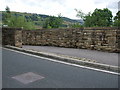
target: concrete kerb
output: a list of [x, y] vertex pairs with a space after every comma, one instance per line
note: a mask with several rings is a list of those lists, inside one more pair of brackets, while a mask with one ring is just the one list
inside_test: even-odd
[[62, 55], [60, 55], [48, 53], [38, 51], [30, 50], [25, 49], [12, 46], [6, 45], [3, 47], [7, 48], [19, 51], [24, 52], [31, 54], [32, 54], [44, 57], [55, 59], [67, 62], [80, 65], [94, 68], [105, 70], [119, 73], [120, 71], [120, 67], [116, 66], [115, 66], [104, 64], [93, 62], [85, 61], [81, 60], [68, 57], [66, 57]]

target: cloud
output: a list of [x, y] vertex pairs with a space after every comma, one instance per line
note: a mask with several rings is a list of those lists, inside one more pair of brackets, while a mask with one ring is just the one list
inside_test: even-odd
[[2, 0], [1, 10], [5, 10], [5, 7], [8, 6], [9, 6], [11, 11], [26, 12], [35, 13], [42, 14], [53, 15], [57, 16], [60, 12], [63, 16], [68, 17], [73, 19], [77, 19], [76, 14], [77, 14], [75, 10], [74, 10], [75, 8], [79, 10], [81, 10], [85, 13], [87, 13], [91, 11], [92, 13], [94, 10], [94, 9], [98, 8], [102, 9], [107, 7], [115, 14], [117, 12], [116, 9], [117, 4], [116, 2], [120, 1], [118, 0]]
[[111, 9], [118, 9], [118, 5], [117, 4], [119, 3], [115, 2], [111, 2], [113, 3], [109, 3], [107, 7]]
[[118, 3], [118, 9], [120, 12], [120, 0]]
[[109, 8], [112, 12], [114, 16], [115, 16], [118, 11], [118, 4], [119, 0], [115, 0], [110, 2], [109, 2], [107, 6], [107, 8]]
[[107, 8], [111, 10], [114, 16], [115, 16], [118, 10], [118, 4], [119, 0], [106, 0], [108, 1], [104, 0], [94, 0], [95, 5], [99, 8], [101, 7], [101, 8], [105, 7], [103, 8]]

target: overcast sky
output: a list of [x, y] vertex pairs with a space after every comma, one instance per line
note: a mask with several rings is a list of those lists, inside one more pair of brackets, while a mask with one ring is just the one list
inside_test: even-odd
[[8, 6], [9, 7], [11, 11], [23, 12], [27, 12], [41, 14], [52, 15], [56, 16], [60, 13], [63, 15], [61, 16], [67, 17], [73, 19], [79, 19], [76, 16], [77, 13], [76, 12], [74, 9], [77, 8], [75, 9], [81, 10], [85, 13], [87, 14], [89, 12], [93, 12], [95, 8], [101, 9], [105, 8], [109, 8], [112, 12], [114, 16], [118, 10], [118, 3], [120, 0], [0, 0], [1, 6], [0, 4], [1, 8], [0, 6], [0, 11], [4, 11], [6, 6]]

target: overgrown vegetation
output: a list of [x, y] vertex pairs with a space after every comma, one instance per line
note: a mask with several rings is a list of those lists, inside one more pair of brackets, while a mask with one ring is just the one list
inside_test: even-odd
[[71, 24], [70, 27], [73, 28], [82, 28], [84, 26], [79, 23], [73, 23], [75, 24]]
[[79, 17], [83, 19], [84, 21], [84, 26], [87, 27], [111, 27], [113, 24], [112, 19], [113, 15], [112, 17], [112, 12], [107, 8], [103, 8], [105, 9], [95, 9], [93, 13], [90, 13], [90, 12], [87, 14], [84, 13], [80, 10], [75, 9], [77, 12], [77, 17]]
[[46, 20], [43, 25], [43, 28], [58, 28], [62, 25], [63, 21], [60, 14], [59, 16], [58, 14], [58, 17], [52, 16], [51, 16], [48, 18]]
[[33, 29], [48, 28], [73, 28], [90, 27], [120, 27], [120, 11], [117, 12], [115, 17], [112, 16], [112, 12], [107, 8], [101, 9], [95, 9], [93, 13], [90, 13], [86, 14], [80, 10], [75, 9], [77, 13], [76, 17], [82, 18], [78, 20], [74, 20], [64, 17], [62, 17], [60, 13], [57, 17], [55, 16], [51, 16], [39, 14], [29, 13], [12, 12], [11, 12], [9, 7], [6, 7], [6, 10], [1, 13], [0, 11], [0, 16], [2, 16], [2, 21], [0, 21], [0, 25], [6, 26], [9, 27], [14, 27], [33, 30]]
[[116, 14], [116, 16], [114, 18], [114, 26], [120, 27], [120, 12], [119, 10]]
[[30, 29], [35, 29], [33, 22], [29, 20], [25, 20], [27, 19], [23, 16], [21, 16], [13, 15], [10, 11], [9, 7], [6, 7], [6, 13], [4, 13], [2, 20], [3, 18], [2, 22], [3, 20], [3, 25], [7, 25], [8, 27], [19, 28], [27, 29], [32, 30]]
[[[24, 20], [26, 23], [27, 21], [27, 23], [32, 30], [31, 26], [32, 27], [36, 28], [34, 29], [39, 29], [44, 27], [45, 28], [67, 28], [72, 24], [77, 23], [79, 23], [77, 22], [82, 23], [81, 20], [76, 20], [70, 19], [66, 17], [61, 17], [63, 16], [58, 15], [58, 17], [46, 15], [41, 14], [29, 13], [24, 12], [26, 13], [16, 12], [10, 11], [10, 8], [8, 7], [11, 15], [14, 20], [11, 20], [14, 21], [15, 20], [17, 23], [17, 19], [16, 21], [15, 18], [16, 16], [16, 19], [20, 17], [25, 19]], [[8, 20], [9, 22], [10, 17], [6, 18], [6, 14], [8, 14], [8, 12], [4, 11], [1, 12], [0, 10], [0, 16], [2, 13], [3, 18], [2, 16], [3, 24], [4, 25], [8, 25], [5, 20]], [[49, 20], [53, 20], [52, 22], [50, 21], [49, 24], [51, 24], [46, 26], [46, 24], [47, 24]], [[58, 25], [53, 25], [54, 23]], [[17, 25], [14, 26], [19, 27]], [[25, 23], [24, 25], [26, 25]], [[9, 26], [11, 26], [10, 24]]]
[[[95, 9], [91, 16], [92, 16], [92, 19], [93, 21], [92, 21], [93, 24], [92, 24], [92, 26], [103, 26], [103, 27], [105, 26], [107, 27], [112, 25], [112, 17], [114, 17], [112, 16], [112, 12], [109, 9], [106, 8], [102, 10], [102, 9]], [[94, 22], [94, 23], [93, 23]]]

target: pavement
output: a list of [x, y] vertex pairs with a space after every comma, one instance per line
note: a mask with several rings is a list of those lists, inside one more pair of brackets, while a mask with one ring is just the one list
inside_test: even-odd
[[112, 53], [99, 51], [93, 50], [82, 49], [68, 48], [59, 47], [45, 46], [31, 46], [23, 45], [23, 48], [26, 49], [38, 51], [47, 52], [56, 54], [60, 55], [64, 55], [79, 58], [85, 58], [91, 60], [92, 60], [98, 63], [111, 65], [116, 66], [118, 66], [118, 57], [120, 54], [118, 53]]
[[[114, 74], [107, 73], [94, 70], [87, 69], [85, 68], [75, 67], [73, 66], [60, 63], [54, 62], [51, 61], [46, 59], [34, 57], [27, 54], [22, 54], [22, 53], [6, 49], [3, 49], [2, 54], [3, 63], [2, 61], [3, 76], [3, 88], [118, 88], [118, 80], [119, 76]], [[19, 81], [13, 78], [12, 77], [26, 73], [29, 73], [27, 72], [32, 72], [42, 76], [45, 78], [26, 84], [22, 83]]]

